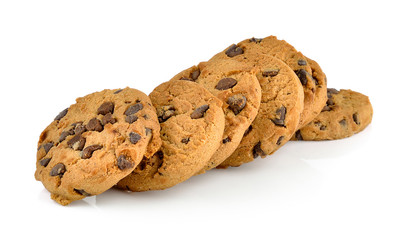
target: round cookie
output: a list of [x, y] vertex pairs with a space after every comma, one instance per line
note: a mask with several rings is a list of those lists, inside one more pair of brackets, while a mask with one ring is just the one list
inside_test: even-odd
[[[316, 79], [313, 75], [314, 70], [310, 67], [309, 60], [300, 52], [299, 52], [292, 46], [284, 40], [279, 40], [274, 36], [270, 36], [265, 38], [255, 38], [247, 39], [237, 44], [231, 45], [222, 52], [215, 55], [212, 59], [220, 58], [224, 59], [231, 58], [241, 55], [247, 52], [252, 52], [261, 54], [265, 54], [276, 57], [286, 63], [295, 73], [299, 78], [304, 91], [304, 110], [301, 116], [299, 127], [301, 127], [309, 123], [315, 116], [319, 114], [326, 100], [326, 83], [321, 79]], [[321, 76], [318, 69], [316, 71], [318, 76]]]
[[222, 107], [222, 102], [200, 85], [193, 82], [176, 80], [164, 83], [155, 88], [151, 94], [149, 95], [156, 109], [161, 128], [161, 133], [162, 145], [159, 152], [150, 158], [145, 158], [132, 173], [117, 184], [118, 188], [135, 191], [159, 190], [171, 187], [186, 180], [204, 168], [209, 161], [211, 157], [220, 145], [224, 129], [225, 119]]
[[208, 170], [216, 167], [232, 154], [239, 144], [245, 132], [257, 115], [261, 100], [261, 87], [252, 66], [251, 65], [232, 60], [218, 60], [216, 61], [200, 63], [198, 66], [194, 66], [177, 74], [173, 79], [176, 80], [187, 80], [196, 82], [204, 87], [223, 102], [223, 109], [225, 116], [225, 125], [223, 137], [220, 146], [213, 155], [205, 168], [198, 173], [203, 173]]
[[157, 119], [156, 112], [148, 96], [137, 90], [129, 88], [113, 90], [105, 90], [93, 93], [77, 99], [75, 104], [59, 113], [51, 124], [41, 133], [38, 144], [35, 178], [40, 181], [51, 194], [51, 198], [62, 205], [66, 205], [73, 201], [82, 199], [85, 197], [100, 194], [113, 186], [121, 179], [129, 175], [140, 162], [145, 154], [148, 158], [155, 153], [161, 145], [160, 132], [160, 126]]
[[304, 140], [311, 141], [340, 139], [352, 136], [352, 135], [361, 131], [368, 125], [371, 123], [373, 112], [372, 106], [368, 97], [360, 93], [349, 90], [342, 90], [338, 91], [335, 89], [330, 88], [328, 91], [328, 100], [323, 110], [314, 120], [304, 127], [297, 131], [292, 140]]
[[[273, 153], [290, 139], [299, 126], [300, 116], [303, 110], [304, 98], [302, 86], [299, 80], [290, 67], [280, 60], [272, 56], [247, 51], [242, 54], [232, 58], [238, 61], [244, 63], [256, 68], [258, 78], [262, 92], [262, 97], [260, 107], [257, 116], [245, 133], [239, 145], [232, 155], [219, 165], [219, 168], [225, 168], [229, 166], [240, 166], [241, 164], [249, 162], [259, 156], [263, 157]], [[220, 61], [215, 59], [210, 61]]]

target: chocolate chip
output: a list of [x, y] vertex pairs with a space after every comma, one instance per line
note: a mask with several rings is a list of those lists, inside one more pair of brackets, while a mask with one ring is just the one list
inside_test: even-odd
[[353, 121], [358, 125], [360, 125], [360, 122], [358, 118], [358, 113], [354, 113], [352, 117], [353, 117]]
[[315, 121], [317, 122], [314, 122], [314, 125], [318, 127], [319, 129], [323, 131], [324, 130], [326, 130], [326, 125], [322, 125], [324, 124], [319, 121]]
[[194, 110], [192, 114], [189, 116], [193, 119], [198, 119], [204, 117], [205, 112], [209, 109], [209, 105], [203, 105]]
[[263, 77], [273, 77], [277, 75], [278, 75], [278, 74], [280, 70], [281, 69], [267, 69], [263, 71], [262, 74]]
[[80, 135], [82, 134], [78, 134], [74, 136], [74, 137], [67, 141], [68, 146], [77, 151], [79, 151], [83, 150], [84, 146], [86, 142], [86, 140], [85, 138]]
[[225, 52], [225, 54], [229, 57], [233, 57], [238, 55], [243, 54], [243, 49], [239, 47], [235, 44], [231, 45]]
[[303, 69], [298, 69], [300, 70], [295, 70], [296, 75], [297, 75], [300, 80], [301, 84], [306, 85], [308, 81], [307, 77], [308, 73], [307, 71]]
[[244, 108], [246, 104], [247, 100], [246, 97], [240, 94], [236, 94], [228, 98], [226, 103], [229, 105], [229, 109], [231, 109], [234, 113], [236, 115], [240, 113]]
[[105, 102], [98, 108], [97, 113], [98, 114], [105, 115], [109, 113], [111, 113], [111, 115], [114, 111], [114, 103], [110, 102]]
[[192, 79], [193, 78], [182, 77], [178, 80], [192, 81], [196, 81]]
[[87, 159], [91, 158], [92, 155], [94, 151], [95, 151], [99, 150], [103, 148], [103, 146], [96, 144], [95, 145], [91, 145], [85, 148], [84, 149], [81, 154], [81, 158], [83, 159]]
[[277, 141], [276, 144], [276, 145], [280, 146], [278, 145], [281, 145], [282, 141], [284, 138], [284, 136], [280, 136]]
[[134, 166], [134, 162], [129, 159], [129, 158], [124, 155], [120, 155], [117, 159], [117, 165], [120, 170], [128, 169], [133, 167]]
[[160, 123], [162, 123], [169, 119], [171, 117], [176, 115], [175, 109], [174, 106], [170, 105], [166, 106], [161, 107], [160, 112], [158, 114], [158, 119]]
[[45, 158], [41, 160], [40, 159], [39, 163], [41, 166], [46, 167], [49, 163], [51, 159], [52, 158]]
[[190, 77], [193, 81], [197, 80], [200, 74], [200, 70], [198, 69], [194, 70], [190, 75]]
[[260, 38], [257, 38], [251, 37], [253, 38], [249, 39], [250, 42], [259, 43], [264, 39]]
[[152, 133], [152, 129], [149, 128], [145, 128], [145, 132], [146, 136], [153, 134]]
[[302, 141], [300, 140], [304, 140], [303, 139], [302, 135], [299, 129], [298, 131], [296, 131], [295, 135], [296, 139]]
[[183, 138], [181, 141], [181, 143], [188, 144], [188, 143], [190, 140], [190, 138]]
[[225, 90], [233, 87], [237, 84], [237, 80], [236, 80], [233, 78], [224, 78], [220, 80], [217, 84], [215, 88], [219, 90]]
[[120, 90], [116, 90], [113, 94], [117, 94], [121, 92], [122, 91], [124, 90], [122, 89], [118, 89]]
[[340, 120], [339, 123], [340, 125], [345, 127], [346, 125], [346, 120], [344, 119]]
[[258, 157], [259, 156], [266, 156], [266, 155], [262, 149], [261, 148], [261, 142], [258, 142], [253, 148], [252, 152], [253, 154], [254, 159]]
[[225, 138], [222, 140], [222, 143], [225, 144], [229, 142], [231, 142], [231, 138], [229, 136]]
[[299, 59], [298, 62], [299, 67], [300, 66], [304, 66], [308, 64], [307, 63], [304, 59]]
[[90, 120], [86, 126], [86, 129], [89, 131], [96, 131], [101, 132], [103, 129], [103, 127], [99, 119], [95, 118], [94, 118]]
[[130, 124], [134, 122], [138, 119], [138, 117], [134, 115], [129, 115], [125, 117], [125, 121]]
[[61, 178], [64, 174], [66, 170], [65, 165], [61, 163], [56, 164], [53, 168], [52, 168], [50, 172], [50, 176], [59, 176]]
[[331, 94], [337, 94], [340, 92], [334, 88], [327, 88], [327, 95], [329, 98], [333, 95]]
[[51, 142], [44, 144], [43, 147], [46, 153], [47, 154], [54, 145], [54, 143], [52, 142]]
[[141, 138], [141, 137], [138, 133], [132, 132], [130, 132], [129, 135], [130, 142], [133, 144], [136, 144]]
[[82, 122], [78, 122], [80, 123], [76, 123], [74, 130], [74, 134], [76, 135], [84, 133], [86, 131], [86, 127], [84, 126]]
[[331, 111], [331, 107], [327, 105], [323, 107], [322, 112], [327, 111]]
[[72, 134], [68, 131], [63, 131], [60, 136], [59, 139], [59, 141], [60, 143], [65, 140], [67, 136], [73, 135], [74, 133], [74, 132], [73, 130], [73, 134]]
[[319, 85], [319, 82], [317, 78], [313, 76], [312, 75], [313, 82], [314, 80], [315, 85]]
[[251, 124], [246, 131], [244, 133], [243, 137], [244, 137], [250, 133], [253, 128]]
[[67, 114], [68, 110], [68, 108], [65, 109], [58, 114], [55, 118], [54, 120], [60, 120]]
[[81, 189], [74, 189], [75, 192], [86, 197], [92, 196], [92, 194], [90, 194], [85, 191]]
[[275, 125], [285, 127], [285, 123], [286, 109], [284, 106], [282, 106], [276, 110], [276, 118], [270, 120], [275, 124]]
[[105, 125], [109, 123], [113, 124], [116, 123], [117, 120], [114, 117], [113, 119], [113, 115], [111, 113], [107, 113], [102, 119], [102, 124]]
[[140, 103], [136, 103], [138, 104], [135, 104], [131, 106], [129, 106], [127, 110], [123, 113], [127, 116], [131, 115], [136, 113], [142, 109], [143, 109], [143, 105]]

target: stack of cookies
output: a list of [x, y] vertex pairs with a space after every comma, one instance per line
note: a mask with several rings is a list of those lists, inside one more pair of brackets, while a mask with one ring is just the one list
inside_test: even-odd
[[75, 104], [59, 113], [51, 124], [41, 133], [38, 145], [35, 178], [41, 182], [51, 194], [51, 198], [63, 205], [90, 196], [97, 195], [113, 187], [130, 191], [142, 191], [166, 189], [213, 168], [224, 168], [241, 165], [257, 158], [271, 155], [289, 140], [329, 140], [345, 138], [362, 131], [371, 121], [373, 111], [368, 96], [349, 90], [327, 89], [327, 79], [318, 63], [302, 54], [285, 41], [270, 36], [263, 39], [252, 38], [230, 46], [207, 61], [183, 70], [168, 81], [158, 86], [148, 96], [138, 90], [130, 88], [100, 91], [77, 99]]

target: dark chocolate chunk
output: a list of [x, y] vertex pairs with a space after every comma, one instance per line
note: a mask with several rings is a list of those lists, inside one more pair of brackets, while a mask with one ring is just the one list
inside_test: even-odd
[[240, 113], [244, 108], [246, 104], [247, 100], [246, 97], [240, 94], [236, 94], [228, 98], [226, 103], [229, 105], [229, 109], [231, 109], [234, 113], [236, 115]]
[[132, 132], [130, 132], [129, 135], [130, 142], [133, 144], [136, 144], [141, 138], [141, 137], [138, 133]]
[[209, 105], [203, 105], [194, 110], [192, 114], [189, 116], [193, 119], [198, 119], [204, 117], [204, 115], [209, 108]]
[[188, 138], [183, 138], [181, 141], [182, 143], [187, 144], [188, 144], [188, 143], [190, 140], [189, 136]]
[[118, 89], [120, 90], [116, 90], [113, 94], [117, 94], [121, 92], [122, 91], [124, 90], [122, 89]]
[[44, 144], [43, 147], [46, 153], [47, 154], [54, 145], [54, 143], [52, 142], [51, 142]]
[[127, 116], [131, 115], [136, 113], [142, 109], [143, 109], [143, 105], [140, 103], [136, 103], [138, 104], [135, 104], [131, 106], [129, 106], [127, 110], [123, 113]]
[[105, 115], [109, 113], [111, 113], [111, 115], [114, 111], [114, 103], [110, 102], [105, 102], [98, 108], [97, 113], [98, 114]]
[[60, 136], [59, 139], [59, 141], [60, 143], [65, 140], [67, 136], [73, 135], [74, 133], [74, 132], [73, 130], [73, 134], [69, 134], [71, 133], [68, 131], [63, 131]]
[[52, 158], [43, 158], [45, 159], [41, 159], [39, 162], [40, 165], [44, 167], [46, 167], [49, 163], [51, 159]]
[[331, 107], [327, 105], [323, 107], [322, 112], [327, 111], [331, 111]]
[[262, 149], [261, 148], [261, 142], [258, 142], [253, 148], [252, 152], [253, 154], [254, 159], [258, 157], [259, 156], [263, 157], [266, 156], [266, 155]]
[[145, 132], [146, 136], [153, 134], [152, 133], [152, 129], [149, 128], [145, 128]]
[[56, 164], [53, 168], [52, 168], [50, 172], [50, 176], [59, 176], [61, 178], [64, 174], [66, 170], [65, 165], [61, 163]]
[[283, 106], [282, 106], [276, 110], [276, 118], [275, 118], [271, 120], [275, 125], [285, 127], [286, 108]]
[[251, 124], [244, 133], [243, 137], [244, 137], [250, 133], [253, 128]]
[[250, 42], [259, 43], [264, 39], [260, 38], [257, 38], [251, 37], [253, 38], [249, 39]]
[[120, 170], [128, 169], [133, 167], [134, 166], [134, 162], [129, 159], [129, 158], [124, 155], [120, 155], [117, 159], [117, 165]]
[[116, 123], [117, 120], [115, 119], [111, 113], [107, 113], [102, 119], [102, 124], [105, 125], [109, 123], [113, 124]]
[[158, 114], [158, 119], [161, 124], [171, 117], [176, 115], [175, 109], [174, 106], [170, 105], [166, 106], [163, 106]]
[[325, 130], [326, 128], [326, 124], [325, 126], [322, 122], [318, 121], [315, 121], [317, 122], [314, 122], [315, 127], [316, 126], [321, 130]]
[[193, 78], [182, 77], [178, 80], [192, 81], [196, 81], [192, 79]]
[[86, 197], [92, 196], [92, 194], [90, 194], [85, 191], [81, 189], [74, 189], [75, 192]]
[[86, 127], [84, 126], [82, 122], [78, 122], [80, 123], [76, 123], [76, 125], [74, 129], [74, 134], [76, 135], [84, 133], [86, 131]]
[[344, 127], [346, 126], [346, 121], [347, 120], [343, 119], [339, 121], [339, 124]]
[[96, 144], [95, 145], [91, 145], [83, 149], [82, 153], [81, 154], [81, 158], [83, 159], [87, 159], [91, 158], [92, 155], [94, 151], [95, 151], [99, 150], [103, 148], [103, 146]]
[[101, 132], [103, 129], [103, 127], [99, 119], [95, 118], [94, 118], [90, 120], [86, 126], [86, 129], [89, 131], [96, 131]]
[[219, 90], [225, 90], [233, 87], [237, 84], [237, 80], [236, 80], [233, 78], [224, 78], [220, 80], [217, 84], [215, 88]]
[[235, 44], [231, 45], [225, 52], [225, 54], [229, 57], [233, 57], [244, 53], [243, 49], [239, 47]]
[[60, 120], [67, 114], [68, 110], [68, 108], [65, 109], [58, 114], [55, 118], [54, 120]]
[[267, 69], [263, 71], [262, 74], [263, 77], [273, 77], [277, 75], [278, 75], [278, 74], [280, 70], [281, 69]]
[[329, 98], [333, 95], [331, 94], [337, 94], [340, 92], [334, 88], [327, 88], [327, 95]]
[[68, 146], [72, 148], [77, 151], [79, 151], [83, 150], [86, 140], [85, 138], [80, 135], [82, 134], [78, 134], [74, 136], [74, 137], [67, 141]]
[[229, 136], [225, 138], [222, 140], [222, 143], [225, 144], [229, 142], [231, 142], [231, 138]]
[[300, 130], [297, 130], [295, 134], [296, 139], [301, 141], [302, 140], [303, 140], [302, 134], [301, 134]]
[[138, 119], [138, 117], [134, 115], [128, 115], [125, 117], [125, 121], [130, 124], [134, 122]]
[[281, 145], [282, 141], [284, 138], [284, 136], [280, 136], [277, 141], [276, 144], [277, 145]]
[[353, 121], [358, 125], [360, 125], [360, 122], [358, 118], [358, 113], [354, 113], [352, 117], [353, 117]]
[[308, 73], [307, 71], [303, 69], [298, 69], [300, 70], [295, 70], [295, 72], [298, 77], [299, 78], [302, 85], [306, 85], [308, 81], [307, 77]]
[[313, 82], [314, 80], [315, 85], [319, 85], [319, 82], [317, 78], [313, 76], [312, 75]]
[[304, 59], [299, 59], [298, 62], [299, 67], [300, 66], [304, 66], [308, 64], [307, 63]]
[[190, 78], [194, 81], [197, 80], [200, 74], [200, 70], [198, 69], [197, 69], [190, 74]]

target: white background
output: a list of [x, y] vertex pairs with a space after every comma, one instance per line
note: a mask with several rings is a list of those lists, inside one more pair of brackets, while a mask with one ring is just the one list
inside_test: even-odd
[[[111, 238], [116, 239], [388, 239], [411, 239], [411, 171], [409, 115], [411, 71], [410, 31], [411, 19], [407, 1], [216, 1], [15, 1], [0, 2], [0, 86], [1, 166], [0, 239], [21, 239], [25, 236], [37, 239]], [[207, 59], [231, 44], [252, 37], [263, 37], [273, 35], [286, 40], [306, 55], [318, 61], [327, 75], [330, 87], [351, 89], [369, 95], [374, 108], [374, 121], [365, 131], [348, 139], [324, 142], [290, 142], [273, 155], [236, 168], [211, 171], [165, 191], [130, 193], [114, 190], [63, 207], [52, 201], [41, 183], [34, 180], [36, 147], [39, 134], [61, 110], [74, 102], [76, 97], [107, 88], [134, 87], [147, 93], [182, 70]]]

